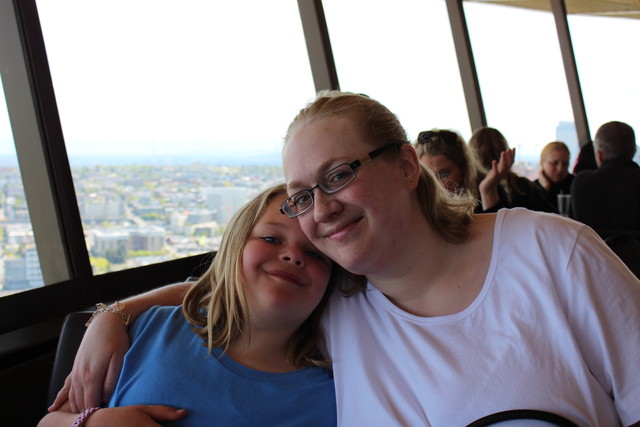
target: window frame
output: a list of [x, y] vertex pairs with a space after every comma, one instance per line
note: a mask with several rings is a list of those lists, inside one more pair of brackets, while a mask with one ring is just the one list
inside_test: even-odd
[[[188, 276], [199, 275], [209, 259], [209, 253], [100, 275], [93, 275], [85, 240], [53, 87], [35, 0], [1, 0], [0, 5], [0, 35], [5, 41], [0, 48], [0, 63], [6, 61], [12, 65], [11, 73], [3, 74], [5, 93], [21, 171], [30, 171], [22, 176], [42, 271], [47, 286], [0, 298], [0, 335], [4, 343], [0, 347], [0, 356], [57, 336], [60, 319], [68, 312], [85, 308], [98, 301], [111, 301], [163, 285], [183, 280]], [[321, 0], [297, 0], [316, 92], [323, 89], [340, 89], [328, 31]], [[461, 0], [445, 0], [447, 7], [464, 89], [468, 115], [473, 128], [487, 125]], [[586, 144], [590, 137], [566, 16], [566, 10], [563, 0], [550, 0], [556, 24], [580, 145]]]

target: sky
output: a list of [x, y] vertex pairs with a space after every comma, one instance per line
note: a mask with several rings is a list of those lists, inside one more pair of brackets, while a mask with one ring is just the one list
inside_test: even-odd
[[[185, 154], [204, 157], [228, 154], [260, 156], [279, 152], [288, 123], [315, 94], [296, 2], [186, 0], [182, 2], [162, 0], [111, 1], [75, 0], [37, 1], [66, 143], [69, 156], [176, 156]], [[438, 0], [324, 0], [324, 5], [342, 90], [368, 93], [397, 113], [412, 139], [424, 129], [443, 128], [455, 129], [468, 139], [471, 135], [444, 1]], [[522, 156], [536, 157], [543, 145], [553, 140], [559, 121], [573, 121], [552, 14], [507, 7], [465, 2], [465, 9], [489, 125], [500, 129]], [[640, 130], [636, 105], [640, 95], [640, 84], [636, 76], [640, 60], [637, 47], [625, 44], [640, 39], [638, 20], [570, 16], [569, 21], [592, 132], [607, 120], [623, 120]], [[0, 106], [0, 154], [11, 154], [11, 134], [4, 104]]]

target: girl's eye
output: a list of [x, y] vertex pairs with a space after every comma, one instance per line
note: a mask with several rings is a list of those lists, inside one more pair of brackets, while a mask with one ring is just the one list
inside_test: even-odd
[[275, 244], [279, 244], [281, 243], [280, 239], [277, 238], [272, 236], [263, 236], [265, 237], [261, 237], [261, 239], [269, 243]]
[[322, 260], [323, 258], [323, 256], [319, 253], [315, 251], [307, 250], [306, 253], [309, 256], [316, 259]]

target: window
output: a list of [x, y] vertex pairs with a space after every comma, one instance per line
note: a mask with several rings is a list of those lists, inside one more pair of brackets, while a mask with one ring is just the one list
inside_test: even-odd
[[502, 131], [511, 146], [517, 148], [515, 171], [530, 178], [535, 178], [539, 162], [539, 155], [543, 146], [554, 140], [562, 140], [570, 148], [572, 161], [576, 159], [579, 148], [558, 40], [553, 13], [504, 6], [465, 2], [464, 7], [486, 113], [488, 125]]
[[[637, 137], [640, 135], [640, 118], [637, 107], [640, 96], [640, 83], [636, 75], [640, 67], [640, 54], [637, 48], [637, 42], [640, 38], [640, 20], [615, 17], [601, 17], [574, 15], [569, 15], [568, 18], [574, 49], [590, 130], [593, 136], [601, 125], [610, 121], [622, 121], [633, 127]], [[640, 159], [637, 154], [636, 160]]]
[[280, 155], [283, 137], [290, 120], [315, 94], [296, 2], [227, 2], [191, 1], [188, 6], [181, 2], [147, 0], [133, 2], [117, 1], [87, 2], [68, 0], [37, 3], [87, 245], [94, 273], [125, 269], [217, 249], [224, 226], [234, 211], [265, 185], [283, 180]]
[[411, 140], [415, 139], [420, 131], [436, 128], [457, 130], [468, 139], [471, 133], [445, 2], [437, 0], [420, 1], [402, 0], [391, 3], [360, 0], [354, 1], [324, 0], [323, 2], [341, 90], [364, 93], [380, 101], [398, 115]]
[[[30, 289], [40, 287], [44, 284], [30, 218], [12, 132], [2, 79], [0, 79], [0, 297]], [[10, 50], [5, 45], [6, 51]]]

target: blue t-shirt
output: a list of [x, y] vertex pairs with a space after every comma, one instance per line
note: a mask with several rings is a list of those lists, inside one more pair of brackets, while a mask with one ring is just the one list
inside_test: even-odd
[[181, 313], [181, 307], [154, 307], [142, 315], [132, 327], [130, 332], [132, 344], [125, 357], [122, 371], [115, 391], [108, 406], [122, 406], [136, 404], [160, 404], [188, 410], [188, 415], [182, 420], [166, 424], [173, 426], [308, 426], [336, 426], [336, 407], [333, 381], [324, 369], [308, 367], [289, 373], [270, 373], [254, 370], [238, 363], [217, 349], [207, 358], [208, 350]]

